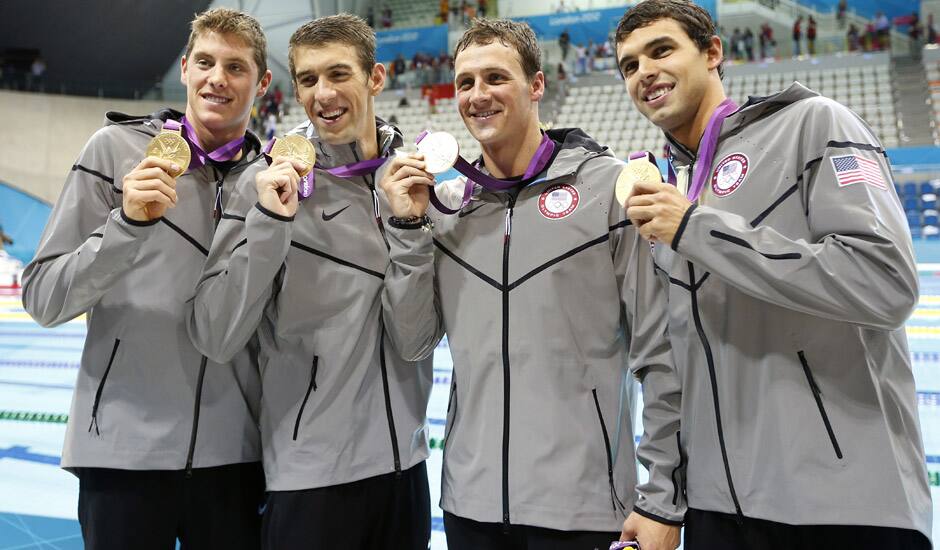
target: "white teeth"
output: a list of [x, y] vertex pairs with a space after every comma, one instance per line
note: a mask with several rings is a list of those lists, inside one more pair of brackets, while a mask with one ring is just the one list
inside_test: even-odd
[[339, 116], [345, 112], [341, 109], [339, 109], [329, 112], [324, 112], [320, 115], [324, 118], [334, 118]]
[[651, 101], [655, 100], [664, 95], [672, 89], [668, 87], [662, 87], [647, 95], [646, 98], [647, 101]]
[[491, 116], [496, 114], [498, 112], [494, 111], [488, 111], [486, 112], [476, 113], [472, 115], [472, 116], [480, 118], [483, 118]]
[[226, 98], [215, 96], [208, 95], [203, 98], [210, 102], [218, 104], [224, 104], [229, 102], [230, 100]]

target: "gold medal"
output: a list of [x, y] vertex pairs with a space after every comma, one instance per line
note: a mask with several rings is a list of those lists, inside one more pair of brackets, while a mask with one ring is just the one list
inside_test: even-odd
[[146, 155], [169, 161], [180, 167], [177, 173], [169, 173], [171, 177], [176, 178], [183, 174], [188, 168], [191, 160], [190, 146], [178, 131], [164, 130], [151, 140], [146, 149]]
[[662, 181], [662, 176], [657, 166], [644, 158], [630, 161], [623, 169], [617, 179], [615, 190], [615, 195], [618, 202], [624, 207], [632, 191], [635, 184], [642, 181]]
[[305, 164], [305, 169], [298, 174], [302, 177], [310, 173], [316, 161], [316, 151], [313, 145], [308, 139], [301, 135], [295, 134], [291, 134], [276, 139], [269, 155], [272, 159], [279, 157], [285, 157]]

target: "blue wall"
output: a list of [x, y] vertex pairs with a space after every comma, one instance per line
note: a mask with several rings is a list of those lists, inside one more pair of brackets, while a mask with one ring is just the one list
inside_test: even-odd
[[26, 263], [33, 257], [52, 207], [47, 203], [22, 191], [15, 189], [8, 185], [0, 182], [0, 223], [3, 227], [4, 232], [14, 239], [14, 244], [6, 248], [7, 253]]
[[388, 62], [394, 60], [400, 53], [408, 61], [418, 52], [434, 56], [448, 50], [448, 25], [438, 25], [429, 27], [411, 28], [398, 30], [376, 31], [377, 46], [376, 59], [381, 62]]
[[[848, 4], [850, 10], [866, 17], [871, 18], [879, 11], [883, 12], [890, 18], [902, 15], [909, 15], [914, 11], [919, 11], [920, 2], [912, 2], [909, 0], [851, 0]], [[835, 12], [838, 4], [838, 0], [798, 0], [801, 4], [812, 7], [822, 12]]]

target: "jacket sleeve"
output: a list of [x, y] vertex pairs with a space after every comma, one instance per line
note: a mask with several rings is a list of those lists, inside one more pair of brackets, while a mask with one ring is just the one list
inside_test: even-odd
[[227, 363], [247, 344], [259, 325], [265, 308], [272, 297], [276, 277], [281, 270], [289, 250], [293, 219], [277, 215], [257, 204], [254, 183], [255, 169], [249, 168], [239, 179], [235, 192], [226, 205], [226, 211], [215, 233], [203, 274], [197, 286], [187, 321], [187, 328], [195, 347], [212, 360], [221, 363]]
[[[652, 251], [649, 243], [641, 238], [632, 226], [628, 225], [621, 230], [612, 232], [612, 240], [615, 268], [620, 284], [622, 305], [629, 342], [628, 363], [631, 374], [641, 383], [644, 407], [642, 412], [643, 432], [636, 450], [638, 460], [648, 471], [648, 481], [637, 486], [637, 498], [633, 507], [636, 513], [665, 524], [681, 525], [686, 511], [686, 503], [679, 479], [683, 474], [684, 463], [679, 445], [681, 386], [674, 362], [667, 327], [668, 323], [666, 291], [655, 271]], [[618, 203], [614, 202], [610, 222], [611, 228], [628, 223]]]
[[89, 140], [67, 178], [63, 190], [52, 211], [40, 241], [35, 258], [28, 264], [24, 272], [22, 297], [24, 309], [41, 325], [47, 327], [64, 323], [91, 309], [135, 263], [141, 239], [146, 238], [156, 221], [143, 223], [128, 219], [122, 214], [120, 190], [114, 185], [114, 179], [124, 175], [116, 174], [111, 141], [118, 128], [108, 127], [100, 130]]
[[430, 356], [442, 338], [444, 333], [440, 302], [435, 278], [434, 259], [434, 246], [431, 232], [424, 229], [402, 229], [387, 225], [387, 233], [390, 250], [390, 261], [386, 274], [382, 295], [383, 313], [386, 329], [399, 353], [408, 361], [416, 361]]
[[[777, 230], [715, 208], [698, 206], [686, 213], [684, 230], [672, 244], [678, 253], [751, 296], [795, 311], [883, 330], [900, 328], [917, 304], [918, 282], [909, 229], [892, 181], [887, 157], [868, 128], [853, 114], [836, 103], [819, 103], [808, 123], [803, 121], [799, 155], [806, 160], [794, 186], [801, 190], [810, 239], [792, 238]], [[835, 159], [852, 157], [869, 172], [864, 181], [847, 185], [836, 177]], [[760, 185], [761, 174], [751, 173], [751, 185]], [[801, 144], [815, 141], [815, 148]]]

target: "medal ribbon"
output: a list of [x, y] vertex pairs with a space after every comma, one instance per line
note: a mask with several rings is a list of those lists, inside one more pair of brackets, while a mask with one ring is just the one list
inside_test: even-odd
[[[440, 201], [432, 187], [430, 191], [430, 202], [441, 212], [447, 214], [454, 214], [469, 204], [472, 194], [474, 184], [478, 184], [488, 191], [504, 191], [510, 189], [519, 183], [517, 180], [503, 180], [495, 178], [484, 173], [474, 164], [470, 164], [463, 157], [458, 155], [454, 167], [458, 172], [467, 177], [465, 184], [462, 203], [456, 210], [443, 205]], [[531, 178], [543, 170], [551, 158], [555, 148], [555, 143], [543, 132], [541, 140], [536, 152], [530, 161], [523, 175], [522, 180]], [[425, 131], [417, 136], [415, 143], [419, 143], [429, 132]]]
[[188, 169], [195, 169], [205, 165], [208, 160], [219, 162], [229, 161], [236, 157], [241, 149], [245, 139], [244, 135], [221, 146], [210, 152], [206, 152], [199, 141], [194, 129], [184, 115], [179, 122], [169, 119], [164, 123], [163, 128], [173, 131], [181, 130], [181, 133], [188, 143], [193, 154]]
[[[310, 197], [315, 189], [315, 170], [318, 169], [338, 177], [346, 179], [367, 175], [373, 173], [386, 162], [387, 157], [378, 157], [378, 158], [360, 161], [331, 168], [326, 168], [318, 162], [314, 164], [314, 169], [309, 173], [301, 178], [298, 188], [299, 199], [303, 200]], [[265, 155], [269, 157], [271, 151], [277, 138], [272, 138], [267, 144], [264, 149]]]
[[[705, 182], [708, 177], [715, 153], [721, 125], [726, 118], [739, 108], [730, 98], [720, 103], [711, 116], [699, 144], [698, 152], [694, 166], [694, 176], [686, 196], [691, 202], [696, 202], [702, 193]], [[670, 183], [674, 183], [675, 179], [674, 171], [670, 166]]]

